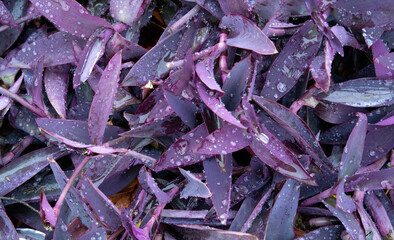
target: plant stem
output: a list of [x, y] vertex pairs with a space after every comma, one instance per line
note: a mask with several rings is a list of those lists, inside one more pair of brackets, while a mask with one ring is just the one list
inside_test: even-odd
[[[225, 51], [223, 51], [220, 56], [219, 61], [219, 67], [220, 67], [223, 84], [224, 84], [227, 78], [227, 77], [229, 70], [227, 64], [227, 52]], [[226, 44], [227, 37], [227, 33], [224, 31], [222, 31], [220, 35], [219, 44]]]
[[[23, 23], [23, 22], [31, 20], [37, 17], [39, 17], [35, 14], [29, 14], [16, 20], [14, 21], [18, 24]], [[9, 26], [8, 25], [4, 25], [0, 27], [0, 32], [2, 32], [9, 28]]]
[[190, 11], [183, 16], [177, 21], [168, 29], [169, 33], [171, 33], [181, 28], [182, 25], [187, 24], [185, 23], [195, 15], [197, 14], [200, 9], [200, 6], [196, 4]]

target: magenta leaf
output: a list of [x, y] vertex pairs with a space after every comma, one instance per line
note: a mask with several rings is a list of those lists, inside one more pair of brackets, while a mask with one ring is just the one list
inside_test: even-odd
[[225, 160], [224, 166], [219, 166], [218, 161], [214, 157], [207, 159], [203, 162], [208, 187], [211, 191], [212, 195], [211, 199], [217, 215], [219, 219], [222, 224], [226, 224], [228, 217], [229, 210], [230, 204], [231, 184], [231, 180], [233, 164], [233, 158], [231, 154], [219, 156]]
[[213, 195], [212, 194], [206, 184], [204, 183], [193, 174], [190, 172], [181, 168], [179, 168], [180, 171], [183, 176], [187, 179], [187, 183], [184, 188], [181, 192], [180, 194], [180, 198], [196, 197], [205, 198], [209, 198]]
[[298, 204], [298, 200], [300, 192], [300, 186], [293, 179], [288, 179], [283, 185], [282, 189], [279, 193], [274, 205], [271, 210], [268, 218], [266, 230], [266, 235], [265, 235], [267, 239], [293, 239], [295, 235], [293, 228], [293, 223], [297, 208]]
[[221, 29], [225, 29], [230, 32], [227, 39], [226, 43], [231, 46], [246, 49], [251, 50], [259, 54], [266, 55], [270, 55], [278, 53], [275, 46], [271, 40], [252, 22], [248, 19], [240, 15], [235, 14], [231, 14], [223, 17], [219, 26]]
[[67, 32], [76, 36], [83, 38], [87, 38], [94, 33], [95, 30], [101, 27], [111, 28], [111, 24], [104, 20], [98, 17], [90, 15], [88, 11], [75, 0], [64, 0], [60, 1], [54, 0], [30, 0], [34, 6], [40, 13], [57, 26]]
[[381, 56], [373, 60], [377, 63], [382, 65], [391, 70], [394, 70], [394, 53], [388, 53], [388, 54]]
[[177, 43], [181, 40], [182, 34], [179, 32], [175, 32], [161, 41], [151, 49], [141, 58], [138, 61], [132, 68], [126, 76], [121, 84], [123, 86], [143, 86], [148, 83], [149, 80], [155, 82], [163, 75], [167, 73], [170, 69], [165, 65], [172, 60], [176, 52], [178, 46]]
[[[144, 184], [145, 180], [148, 186], [153, 194], [155, 195], [157, 199], [160, 204], [165, 204], [169, 203], [172, 199], [169, 195], [159, 188], [158, 184], [156, 183], [149, 170], [148, 170], [144, 167], [143, 166], [140, 170], [138, 178], [140, 181], [140, 184]], [[139, 179], [143, 179], [143, 181], [142, 181]]]
[[271, 66], [268, 72], [267, 79], [260, 95], [271, 100], [277, 100], [286, 94], [293, 87], [312, 61], [320, 47], [322, 39], [322, 35], [317, 30], [317, 28], [312, 21], [307, 21], [290, 39], [289, 41]]
[[110, 3], [110, 11], [113, 17], [117, 20], [132, 26], [141, 16], [149, 5], [151, 1], [152, 0], [111, 0]]
[[394, 103], [394, 82], [390, 80], [379, 80], [368, 78], [362, 78], [360, 79], [352, 80], [336, 84], [326, 93], [321, 93], [317, 94], [317, 97], [330, 102], [343, 104], [344, 105], [356, 107], [374, 107], [390, 105]]
[[43, 223], [48, 223], [53, 227], [55, 227], [56, 226], [57, 218], [55, 211], [49, 203], [44, 192], [44, 187], [41, 191], [40, 204], [40, 212], [41, 218]]
[[342, 179], [338, 185], [337, 188], [337, 196], [336, 207], [347, 213], [352, 213], [356, 211], [356, 205], [352, 198], [346, 195], [345, 191], [344, 193], [344, 188], [345, 180], [347, 179]]
[[72, 40], [79, 44], [84, 44], [84, 41], [81, 39], [64, 32], [58, 32], [49, 36], [49, 37], [38, 40], [24, 47], [18, 52], [16, 56], [12, 58], [8, 65], [8, 66], [12, 67], [25, 68], [34, 68], [40, 58], [44, 55], [45, 59], [44, 66], [46, 67], [59, 65], [74, 62], [75, 60], [73, 52]]
[[352, 176], [357, 170], [360, 166], [361, 160], [362, 160], [364, 144], [367, 130], [367, 124], [368, 124], [366, 115], [362, 113], [358, 113], [359, 119], [351, 133], [348, 140], [343, 152], [340, 165], [339, 166], [338, 181], [340, 181], [344, 178], [348, 176]]
[[69, 67], [64, 65], [62, 66], [50, 67], [46, 69], [44, 77], [44, 83], [46, 92], [49, 100], [52, 105], [55, 109], [58, 114], [61, 118], [66, 118], [66, 103], [67, 93], [69, 78]]
[[155, 171], [159, 171], [173, 168], [182, 167], [194, 164], [205, 160], [206, 156], [201, 154], [193, 153], [189, 151], [199, 144], [200, 141], [208, 135], [208, 132], [205, 124], [201, 124], [180, 138], [176, 141], [163, 153], [154, 169]]
[[102, 143], [105, 129], [107, 124], [108, 118], [111, 112], [114, 99], [118, 86], [119, 76], [121, 68], [121, 53], [119, 52], [113, 56], [107, 65], [100, 79], [99, 83], [97, 87], [96, 93], [93, 99], [89, 114], [88, 123], [88, 129], [89, 135], [93, 143], [99, 145]]
[[240, 128], [245, 129], [245, 127], [241, 124], [239, 120], [234, 117], [231, 112], [228, 111], [222, 101], [215, 96], [213, 91], [211, 91], [199, 81], [196, 82], [196, 87], [201, 99], [207, 106], [210, 109], [219, 117], [228, 122]]
[[201, 141], [197, 146], [192, 149], [192, 151], [197, 153], [210, 155], [217, 154], [225, 154], [234, 152], [242, 149], [248, 146], [251, 142], [251, 137], [249, 133], [244, 129], [242, 129], [230, 124], [228, 124], [213, 132]]
[[393, 1], [389, 0], [384, 0], [376, 2], [369, 0], [347, 0], [343, 1], [337, 1], [333, 3], [333, 9], [335, 10], [333, 13], [334, 17], [343, 25], [347, 27], [361, 28], [382, 26], [394, 21], [394, 17], [393, 13], [394, 5]]
[[58, 155], [66, 155], [60, 151], [58, 147], [51, 147], [43, 148], [26, 154], [14, 160], [10, 163], [0, 169], [0, 196], [3, 196], [18, 187], [31, 178], [39, 172], [49, 164], [46, 157], [54, 158]]

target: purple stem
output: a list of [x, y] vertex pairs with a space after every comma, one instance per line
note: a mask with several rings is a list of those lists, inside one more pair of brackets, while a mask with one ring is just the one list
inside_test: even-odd
[[[54, 209], [56, 216], [59, 216], [60, 210], [61, 207], [64, 201], [67, 194], [73, 183], [79, 174], [82, 170], [85, 165], [87, 164], [90, 159], [90, 157], [85, 157], [79, 164], [72, 174], [63, 190], [62, 190], [61, 194], [58, 199], [53, 209]], [[48, 158], [49, 161], [54, 161], [56, 160], [50, 159]]]
[[[219, 61], [219, 67], [220, 67], [223, 84], [224, 84], [227, 78], [227, 77], [229, 70], [227, 64], [227, 52], [225, 51], [223, 51], [220, 56]], [[219, 44], [226, 44], [227, 37], [227, 33], [224, 31], [222, 31], [220, 35]]]
[[28, 109], [40, 117], [50, 117], [46, 115], [44, 111], [31, 104], [23, 98], [14, 93], [13, 93], [2, 87], [0, 87], [0, 94], [1, 94], [10, 98], [20, 103], [20, 104]]
[[179, 29], [189, 21], [193, 16], [197, 14], [200, 9], [200, 7], [199, 5], [195, 5], [190, 11], [183, 16], [168, 29], [169, 33], [171, 33]]
[[3, 165], [5, 165], [11, 161], [13, 159], [17, 157], [31, 144], [34, 139], [35, 138], [31, 136], [27, 136], [20, 142], [10, 151], [3, 157], [2, 162], [3, 160]]
[[316, 203], [320, 203], [323, 199], [327, 198], [333, 193], [336, 191], [336, 187], [331, 187], [316, 195], [303, 201], [300, 205], [301, 206], [308, 206], [312, 205]]
[[320, 102], [313, 97], [314, 93], [317, 92], [318, 88], [314, 85], [306, 92], [305, 92], [303, 96], [302, 96], [291, 105], [289, 109], [294, 113], [297, 113], [300, 108], [305, 105], [313, 108]]
[[329, 225], [332, 225], [332, 220], [330, 218], [326, 217], [315, 217], [317, 218], [313, 218], [309, 220], [309, 225], [312, 227], [321, 227]]
[[[31, 20], [38, 17], [40, 17], [35, 14], [29, 14], [16, 20], [14, 21], [18, 24], [23, 23], [23, 22]], [[0, 32], [2, 32], [9, 28], [9, 26], [8, 25], [4, 25], [0, 27]]]

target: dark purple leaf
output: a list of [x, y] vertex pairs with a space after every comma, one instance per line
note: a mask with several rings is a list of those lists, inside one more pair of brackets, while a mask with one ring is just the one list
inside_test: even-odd
[[90, 206], [93, 210], [100, 221], [110, 228], [114, 230], [121, 226], [120, 212], [108, 198], [87, 178], [83, 177], [80, 181], [80, 189], [86, 201]]
[[296, 210], [298, 205], [298, 199], [300, 191], [300, 186], [293, 179], [287, 179], [280, 191], [274, 205], [271, 210], [267, 221], [266, 234], [266, 239], [293, 239], [295, 235], [293, 228], [293, 224], [294, 218], [296, 214]]
[[382, 26], [386, 24], [394, 21], [394, 5], [393, 1], [389, 0], [384, 0], [376, 2], [369, 0], [347, 0], [343, 1], [337, 1], [333, 3], [333, 9], [335, 10], [333, 13], [334, 17], [343, 25], [347, 27], [361, 28], [370, 27]]
[[184, 188], [181, 192], [180, 194], [180, 198], [187, 198], [191, 196], [194, 197], [207, 198], [211, 198], [212, 194], [206, 184], [201, 182], [201, 180], [199, 179], [190, 172], [182, 169], [183, 168], [179, 168], [180, 171], [183, 176], [187, 179], [187, 183]]
[[[166, 193], [160, 189], [158, 185], [155, 181], [150, 172], [144, 167], [143, 166], [140, 170], [139, 174], [138, 179], [143, 179], [144, 183], [146, 180], [146, 183], [150, 189], [151, 191], [156, 197], [160, 204], [166, 204], [171, 201], [171, 197]], [[144, 184], [141, 182], [140, 180], [140, 184]]]
[[352, 107], [340, 104], [332, 103], [327, 103], [323, 101], [322, 101], [315, 107], [314, 112], [318, 117], [327, 122], [334, 124], [339, 124], [347, 122], [353, 120], [356, 116], [354, 115], [358, 112], [368, 113], [368, 111], [362, 108], [360, 108]]
[[36, 68], [34, 69], [33, 80], [33, 90], [32, 97], [33, 103], [39, 107], [39, 108], [43, 110], [47, 107], [44, 107], [42, 91], [43, 83], [42, 85], [42, 80], [44, 68], [44, 57], [41, 57], [37, 62]]
[[390, 125], [386, 126], [378, 126], [374, 127], [368, 131], [364, 145], [363, 156], [361, 164], [363, 167], [374, 162], [384, 156], [394, 148], [394, 141], [393, 137], [394, 131], [394, 125]]
[[89, 114], [88, 123], [88, 129], [89, 135], [91, 139], [94, 144], [101, 144], [103, 140], [104, 132], [107, 124], [108, 118], [111, 112], [114, 99], [118, 86], [119, 75], [121, 68], [121, 53], [119, 52], [110, 60], [105, 69], [101, 77], [98, 85], [97, 90], [93, 99]]
[[124, 79], [121, 85], [124, 86], [143, 86], [147, 84], [149, 80], [156, 82], [158, 78], [167, 73], [170, 69], [165, 65], [169, 62], [172, 61], [178, 46], [177, 43], [181, 40], [182, 34], [179, 32], [175, 32], [169, 36], [159, 42], [156, 46], [151, 49], [141, 58], [138, 61], [132, 68]]
[[207, 154], [211, 155], [216, 154], [225, 154], [234, 152], [242, 149], [248, 146], [251, 142], [251, 136], [246, 130], [242, 129], [230, 124], [228, 124], [213, 132], [205, 138], [195, 147], [191, 151], [202, 154]]
[[382, 65], [391, 70], [394, 70], [394, 53], [390, 53], [379, 57], [374, 60], [375, 62]]
[[269, 69], [266, 82], [260, 95], [268, 99], [277, 100], [286, 94], [293, 87], [312, 61], [320, 47], [322, 39], [322, 35], [317, 30], [317, 28], [312, 21], [307, 21], [291, 38]]
[[215, 96], [214, 97], [214, 92], [209, 90], [208, 88], [201, 83], [197, 81], [196, 84], [197, 90], [201, 98], [201, 99], [207, 106], [210, 109], [219, 117], [228, 122], [240, 128], [245, 129], [245, 127], [241, 124], [239, 120], [234, 117], [231, 112], [228, 111], [222, 101]]
[[341, 180], [337, 187], [337, 196], [336, 207], [341, 210], [348, 213], [352, 213], [356, 211], [356, 205], [352, 198], [346, 195], [344, 191], [345, 178], [344, 180]]
[[56, 218], [58, 217], [55, 212], [51, 205], [49, 203], [46, 197], [44, 191], [44, 187], [41, 191], [40, 204], [40, 213], [43, 224], [49, 223], [52, 227], [55, 227], [58, 219]]
[[331, 165], [320, 146], [317, 140], [312, 131], [304, 121], [299, 117], [288, 109], [281, 105], [275, 102], [257, 96], [253, 96], [253, 100], [261, 107], [278, 123], [297, 141], [303, 150], [307, 153], [312, 156], [318, 166], [321, 167], [325, 164], [330, 167]]
[[241, 99], [247, 83], [250, 81], [252, 68], [251, 55], [236, 63], [227, 76], [226, 80], [222, 88], [225, 93], [223, 97], [220, 98], [225, 105], [227, 110], [233, 111], [237, 108], [240, 103]]
[[4, 167], [0, 168], [0, 196], [4, 196], [6, 194], [10, 192], [31, 178], [39, 172], [48, 165], [47, 157], [54, 158], [58, 155], [65, 155], [56, 147], [46, 147], [48, 148], [43, 148], [24, 155], [16, 159]]
[[352, 176], [357, 170], [360, 166], [361, 160], [362, 160], [364, 144], [367, 130], [367, 124], [368, 124], [366, 115], [362, 113], [357, 113], [359, 118], [355, 126], [350, 135], [344, 150], [339, 167], [338, 180], [339, 181], [348, 176]]
[[92, 15], [82, 6], [78, 2], [74, 0], [64, 0], [60, 1], [54, 0], [30, 0], [35, 7], [40, 13], [57, 26], [67, 32], [76, 36], [83, 38], [87, 38], [94, 33], [95, 30], [101, 27], [111, 28], [111, 24], [100, 18]]
[[20, 29], [19, 25], [16, 23], [14, 18], [10, 12], [4, 4], [4, 3], [0, 1], [0, 21], [1, 23], [17, 29]]
[[221, 8], [220, 7], [219, 2], [215, 0], [195, 0], [195, 2], [203, 8], [205, 9], [218, 19], [220, 19], [222, 18], [224, 14]]
[[196, 72], [199, 77], [200, 80], [210, 89], [223, 95], [223, 91], [217, 82], [215, 78], [214, 69], [214, 62], [216, 58], [217, 58], [219, 54], [218, 53], [214, 53], [209, 56], [202, 61], [197, 63], [195, 67]]
[[163, 154], [160, 158], [156, 166], [154, 167], [155, 171], [159, 171], [173, 168], [182, 167], [194, 164], [205, 160], [206, 156], [199, 154], [190, 152], [190, 150], [196, 147], [202, 139], [204, 139], [208, 134], [205, 124], [201, 124], [191, 131], [184, 135], [171, 145]]
[[[364, 208], [362, 198], [361, 201], [356, 203], [357, 209], [360, 216], [361, 221], [365, 231], [367, 233], [367, 237], [371, 235], [372, 236], [377, 238], [381, 237], [380, 236], [378, 229], [377, 230], [376, 226], [371, 217]], [[356, 193], [362, 195], [363, 198], [364, 196], [365, 192], [356, 192], [354, 196], [356, 196]]]
[[54, 229], [53, 235], [53, 239], [64, 239], [68, 240], [71, 239], [70, 234], [68, 232], [68, 228], [67, 226], [62, 219], [59, 218]]
[[358, 107], [372, 107], [385, 106], [390, 105], [394, 103], [394, 82], [390, 80], [378, 80], [367, 78], [358, 79], [336, 84], [326, 93], [319, 93], [317, 97], [329, 102], [338, 103], [349, 106]]
[[49, 100], [56, 111], [61, 118], [66, 118], [66, 103], [67, 93], [69, 78], [69, 74], [70, 66], [57, 66], [55, 67], [50, 67], [46, 69], [44, 77], [44, 83], [46, 92]]
[[376, 190], [383, 189], [394, 189], [394, 168], [383, 169], [383, 170], [365, 173], [360, 174], [356, 174], [346, 179], [345, 191], [357, 190], [366, 191]]
[[332, 206], [336, 203], [331, 203], [334, 201], [327, 201], [333, 199], [328, 199], [324, 201], [323, 200], [324, 205], [341, 221], [343, 225], [346, 229], [348, 234], [354, 239], [365, 239], [365, 234], [356, 217], [351, 213], [346, 213]]
[[334, 225], [332, 226], [328, 226], [319, 228], [308, 233], [302, 236], [303, 237], [296, 238], [296, 240], [313, 240], [317, 239], [334, 240], [340, 239], [341, 235], [341, 234], [344, 230], [344, 227], [340, 225]]
[[110, 11], [112, 16], [117, 20], [127, 24], [131, 26], [135, 25], [134, 24], [141, 16], [149, 5], [151, 1], [152, 0], [111, 0], [110, 3]]
[[394, 75], [394, 70], [387, 67], [387, 64], [384, 64], [384, 61], [381, 63], [376, 62], [379, 61], [380, 57], [386, 56], [386, 59], [390, 51], [390, 49], [385, 45], [381, 39], [378, 39], [372, 46], [372, 51], [374, 60], [374, 64], [376, 77], [384, 79], [389, 79], [393, 77]]
[[94, 239], [105, 239], [107, 238], [107, 234], [105, 229], [97, 224], [98, 223], [92, 223], [87, 231], [86, 231], [80, 236], [79, 236], [78, 240], [82, 240], [89, 239], [93, 240]]
[[166, 100], [169, 105], [177, 114], [182, 120], [185, 124], [191, 128], [194, 128], [196, 125], [196, 114], [198, 113], [198, 109], [194, 104], [194, 103], [188, 100], [169, 91], [163, 90], [164, 92], [164, 96]]
[[17, 233], [13, 224], [7, 215], [7, 214], [2, 203], [0, 203], [0, 238], [4, 239], [8, 239], [15, 240], [19, 239], [19, 237]]
[[226, 224], [228, 217], [229, 210], [230, 204], [231, 182], [232, 171], [233, 165], [233, 158], [230, 154], [218, 156], [221, 158], [224, 158], [224, 166], [219, 166], [218, 161], [213, 157], [205, 160], [203, 163], [208, 186], [212, 194], [211, 199], [217, 215], [219, 219], [222, 224]]
[[240, 15], [235, 14], [231, 14], [223, 17], [219, 26], [221, 28], [229, 31], [228, 39], [226, 41], [227, 44], [231, 46], [250, 50], [254, 51], [259, 54], [266, 55], [270, 55], [278, 53], [275, 46], [271, 40], [252, 22], [248, 19]]
[[129, 41], [123, 37], [117, 32], [115, 32], [112, 37], [108, 42], [106, 46], [106, 53], [111, 57], [121, 50], [122, 50], [122, 60], [128, 60], [143, 56], [147, 51], [146, 49], [137, 44], [133, 42]]
[[84, 42], [83, 40], [70, 34], [63, 32], [58, 32], [49, 36], [49, 37], [38, 40], [24, 47], [18, 52], [16, 56], [12, 58], [8, 66], [12, 67], [25, 68], [34, 68], [38, 60], [43, 56], [45, 56], [45, 60], [44, 65], [46, 67], [60, 65], [68, 63], [71, 63], [75, 61], [73, 50], [72, 41], [82, 45]]

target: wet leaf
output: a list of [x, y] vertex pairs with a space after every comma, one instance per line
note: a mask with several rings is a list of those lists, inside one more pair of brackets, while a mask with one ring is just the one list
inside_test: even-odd
[[67, 66], [58, 66], [54, 67], [50, 67], [46, 69], [44, 76], [44, 83], [46, 92], [49, 100], [59, 116], [62, 118], [66, 118], [66, 104], [67, 92], [69, 81], [69, 72], [70, 68]]
[[181, 168], [179, 168], [180, 171], [183, 176], [187, 179], [187, 183], [184, 188], [181, 192], [180, 196], [181, 198], [196, 197], [205, 198], [209, 198], [213, 195], [212, 194], [206, 184], [205, 184], [199, 179], [190, 172]]

